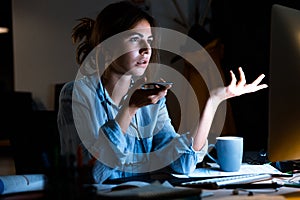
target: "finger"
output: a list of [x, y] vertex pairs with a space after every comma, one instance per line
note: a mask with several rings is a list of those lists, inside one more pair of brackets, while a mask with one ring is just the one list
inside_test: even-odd
[[149, 99], [151, 104], [155, 104], [159, 101], [160, 97], [157, 95], [151, 95], [153, 96], [149, 96]]
[[167, 89], [166, 89], [162, 91], [158, 94], [160, 97], [161, 98], [167, 95]]
[[160, 78], [161, 83], [162, 82], [167, 82], [162, 78]]
[[145, 94], [149, 96], [154, 95], [158, 95], [160, 92], [165, 90], [165, 88], [158, 87], [158, 88], [144, 90]]
[[265, 76], [264, 74], [261, 74], [257, 79], [252, 82], [252, 84], [257, 85], [260, 83]]
[[[166, 85], [165, 88], [167, 89], [169, 89], [173, 86], [171, 85]], [[162, 82], [166, 82], [166, 80], [162, 78], [160, 78], [161, 83]]]
[[157, 97], [157, 101], [159, 101], [159, 100], [167, 95], [167, 90], [161, 92], [155, 97]]
[[172, 87], [172, 85], [168, 85], [165, 87], [166, 91]]
[[255, 86], [251, 84], [249, 85], [247, 85], [247, 92], [244, 93], [250, 93], [255, 92], [262, 89], [266, 88], [269, 86], [267, 84], [263, 84]]
[[255, 87], [255, 91], [257, 91], [268, 87], [268, 85], [266, 84], [260, 84], [262, 85], [257, 85], [259, 86]]
[[244, 86], [246, 84], [246, 80], [245, 75], [241, 67], [239, 67], [238, 71], [239, 69], [240, 79], [240, 80], [237, 85], [240, 86]]
[[231, 81], [230, 85], [236, 85], [236, 83], [237, 79], [236, 79], [235, 75], [231, 69], [230, 71], [231, 77]]

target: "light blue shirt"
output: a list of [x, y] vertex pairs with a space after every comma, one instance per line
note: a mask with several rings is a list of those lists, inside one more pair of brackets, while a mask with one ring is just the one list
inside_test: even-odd
[[173, 127], [166, 106], [166, 98], [163, 98], [156, 104], [145, 106], [138, 110], [129, 127], [124, 135], [120, 127], [114, 118], [121, 107], [114, 104], [98, 77], [97, 72], [91, 75], [80, 77], [74, 81], [66, 84], [63, 88], [60, 95], [60, 106], [58, 116], [58, 125], [61, 141], [61, 153], [64, 155], [77, 155], [79, 147], [83, 149], [82, 159], [84, 164], [87, 164], [93, 157], [97, 159], [93, 164], [93, 170], [92, 172], [95, 183], [101, 183], [108, 179], [112, 179], [126, 177], [163, 169], [168, 169], [175, 173], [186, 174], [190, 173], [196, 168], [196, 164], [202, 161], [207, 151], [207, 142], [201, 151], [196, 151], [192, 149], [193, 139], [186, 136], [190, 133], [177, 134]]

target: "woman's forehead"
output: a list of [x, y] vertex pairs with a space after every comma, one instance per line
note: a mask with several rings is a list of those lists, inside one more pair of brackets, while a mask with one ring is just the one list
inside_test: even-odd
[[151, 27], [148, 21], [144, 19], [136, 23], [130, 31], [135, 32], [139, 32], [137, 33], [141, 32], [146, 34], [150, 34], [151, 36], [152, 32]]

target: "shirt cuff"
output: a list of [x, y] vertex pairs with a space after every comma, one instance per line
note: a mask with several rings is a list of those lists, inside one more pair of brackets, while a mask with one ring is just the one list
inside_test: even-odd
[[202, 162], [208, 151], [208, 140], [206, 139], [205, 143], [202, 148], [201, 150], [197, 151], [193, 149], [194, 138], [192, 136], [191, 141], [191, 147], [192, 151], [196, 154], [197, 159], [197, 163], [198, 163]]
[[126, 144], [126, 140], [124, 135], [118, 123], [114, 120], [111, 120], [107, 122], [101, 127], [102, 129], [104, 134], [109, 141], [115, 145], [122, 148], [121, 146], [125, 144]]

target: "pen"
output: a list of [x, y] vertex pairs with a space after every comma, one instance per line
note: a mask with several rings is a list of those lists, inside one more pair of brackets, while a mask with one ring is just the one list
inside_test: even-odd
[[220, 188], [229, 189], [262, 189], [268, 189], [268, 188], [272, 189], [276, 189], [284, 186], [285, 187], [289, 187], [300, 188], [300, 184], [292, 183], [282, 183], [282, 184], [275, 182], [271, 183], [266, 183], [248, 184], [230, 184], [218, 187]]
[[284, 183], [283, 186], [288, 187], [300, 188], [300, 184], [296, 183]]
[[281, 187], [285, 185], [281, 184], [279, 184], [275, 182], [271, 183], [265, 183], [249, 184], [230, 184], [218, 187], [220, 188], [229, 189], [238, 189], [236, 188], [243, 189], [268, 189], [266, 188], [276, 189]]
[[293, 175], [292, 174], [300, 173], [300, 170], [292, 170], [285, 173], [289, 174]]
[[272, 174], [272, 177], [292, 177], [293, 175], [294, 174], [286, 173], [281, 173], [279, 174]]

